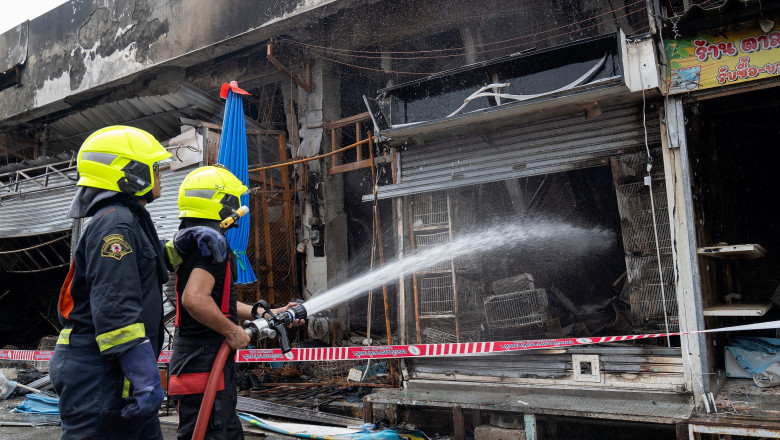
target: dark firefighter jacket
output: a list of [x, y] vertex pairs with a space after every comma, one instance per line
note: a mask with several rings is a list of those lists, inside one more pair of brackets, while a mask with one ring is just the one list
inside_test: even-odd
[[108, 357], [118, 356], [148, 338], [152, 344], [156, 357], [160, 354], [163, 336], [163, 311], [161, 285], [168, 281], [168, 273], [163, 261], [163, 250], [149, 213], [133, 198], [119, 194], [99, 202], [90, 208], [87, 215], [93, 215], [76, 247], [73, 260], [59, 299], [59, 309], [60, 319], [65, 327], [57, 343], [66, 343], [70, 335], [94, 335], [101, 355]]
[[[194, 268], [203, 269], [213, 276], [215, 281], [211, 294], [212, 299], [223, 314], [234, 323], [238, 324], [235, 287], [236, 273], [235, 261], [232, 257], [232, 250], [228, 248], [228, 257], [225, 263], [212, 263], [208, 257], [204, 257], [198, 253], [187, 255], [177, 271], [176, 292], [177, 296], [176, 313], [176, 331], [170, 368], [169, 394], [173, 397], [190, 394], [202, 394], [216, 354], [224, 337], [215, 331], [198, 322], [182, 305], [182, 296]], [[232, 359], [233, 351], [228, 358]]]

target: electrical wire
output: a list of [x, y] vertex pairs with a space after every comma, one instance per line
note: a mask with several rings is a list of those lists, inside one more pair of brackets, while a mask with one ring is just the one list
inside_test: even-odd
[[[568, 32], [561, 33], [516, 44], [502, 46], [495, 48], [475, 51], [475, 54], [485, 54], [504, 50], [517, 49], [537, 43], [568, 35], [615, 21], [613, 18], [608, 20], [600, 21], [585, 27], [581, 27]], [[352, 58], [358, 58], [376, 60], [381, 60], [387, 58], [386, 53], [379, 55], [363, 55], [351, 53], [342, 49], [329, 49], [316, 46], [313, 48], [309, 47], [308, 49], [314, 52], [334, 56], [346, 56]], [[461, 50], [458, 53], [442, 55], [406, 56], [389, 57], [390, 60], [412, 60], [441, 59], [457, 57], [461, 57], [464, 55], [463, 50], [473, 48], [475, 46], [467, 46], [454, 49], [441, 49], [444, 51]], [[550, 31], [544, 31], [494, 43], [489, 43], [481, 45], [482, 47], [493, 44], [504, 43], [545, 33]], [[617, 18], [623, 18], [646, 10], [643, 9], [636, 10], [616, 17]], [[554, 29], [559, 29], [590, 21], [592, 18], [560, 27]], [[437, 50], [430, 51], [421, 51], [417, 53], [428, 53], [437, 52]], [[297, 44], [305, 45], [305, 43], [294, 42], [294, 40], [285, 40]]]
[[664, 282], [664, 276], [660, 251], [660, 244], [654, 198], [652, 180], [652, 173], [653, 161], [649, 147], [647, 126], [646, 119], [646, 105], [645, 90], [641, 70], [639, 74], [640, 85], [642, 90], [642, 111], [644, 135], [644, 142], [646, 149], [648, 163], [647, 164], [647, 185], [649, 189], [649, 194], [656, 252], [658, 267], [659, 284], [661, 292], [662, 305], [667, 344], [668, 347], [671, 347], [668, 318], [666, 306], [666, 300]]
[[[557, 27], [534, 33], [499, 41], [470, 46], [442, 49], [435, 49], [420, 51], [374, 51], [360, 50], [340, 49], [327, 46], [321, 46], [300, 42], [290, 39], [283, 40], [312, 49], [318, 49], [328, 51], [332, 53], [357, 54], [379, 54], [378, 58], [388, 54], [408, 54], [445, 52], [458, 51], [461, 56], [461, 52], [467, 49], [475, 49], [479, 46], [484, 47], [515, 41], [529, 37], [554, 31], [567, 28], [574, 25], [583, 23], [603, 16], [612, 14], [620, 10], [625, 9], [638, 4], [645, 4], [646, 0], [637, 0], [637, 1], [618, 8], [578, 21], [573, 22]], [[646, 10], [642, 8], [627, 14], [615, 17], [615, 19], [624, 17], [627, 15]], [[608, 22], [616, 21], [613, 18], [607, 21]], [[405, 59], [403, 58], [392, 58], [395, 59]], [[599, 22], [602, 24], [606, 22]]]
[[[358, 69], [378, 72], [386, 74], [424, 75], [434, 75], [441, 72], [417, 72], [390, 70], [386, 70], [379, 68], [375, 68], [337, 60], [326, 56], [320, 56], [320, 58], [334, 63], [352, 67]], [[608, 19], [608, 21], [595, 23], [589, 26], [583, 27], [572, 31], [543, 38], [526, 43], [524, 44], [531, 44], [547, 40], [564, 36], [575, 33], [598, 26], [605, 23], [613, 21]], [[505, 47], [479, 52], [484, 53], [507, 49], [518, 48], [520, 46], [514, 46], [510, 47]], [[447, 56], [433, 57], [418, 57], [414, 59], [422, 59], [443, 58], [452, 57], [452, 55], [445, 55]], [[618, 18], [640, 12], [645, 10], [642, 9], [623, 15]], [[647, 29], [646, 25], [643, 29]], [[457, 56], [461, 56], [464, 54], [460, 54]]]

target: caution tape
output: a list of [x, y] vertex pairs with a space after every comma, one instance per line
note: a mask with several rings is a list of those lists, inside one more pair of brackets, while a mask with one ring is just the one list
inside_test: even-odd
[[[776, 329], [780, 327], [780, 320], [763, 323], [744, 325], [697, 331], [615, 336], [572, 338], [456, 343], [399, 345], [352, 347], [294, 348], [288, 353], [283, 354], [280, 349], [245, 349], [236, 351], [235, 361], [242, 363], [256, 363], [292, 361], [299, 362], [357, 360], [375, 359], [441, 357], [468, 356], [587, 345], [638, 340], [705, 333]], [[48, 362], [54, 351], [26, 350], [0, 350], [0, 361], [35, 361]], [[170, 363], [172, 350], [162, 350], [158, 363]]]

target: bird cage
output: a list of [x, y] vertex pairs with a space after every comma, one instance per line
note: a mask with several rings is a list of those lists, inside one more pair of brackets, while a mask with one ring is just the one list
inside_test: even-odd
[[649, 187], [642, 182], [619, 185], [616, 188], [619, 209], [621, 217], [624, 251], [628, 254], [654, 254], [656, 250], [655, 230], [653, 222], [653, 206], [655, 210], [655, 219], [658, 235], [658, 247], [661, 253], [671, 253], [672, 244], [665, 184], [662, 177], [653, 179], [653, 205], [651, 205]]
[[491, 296], [484, 298], [485, 318], [488, 328], [492, 329], [523, 326], [545, 322], [549, 319], [548, 301], [545, 289], [530, 290]]
[[417, 227], [447, 224], [449, 220], [447, 202], [447, 195], [445, 191], [438, 191], [422, 194], [417, 194], [413, 196], [413, 224]]
[[[450, 242], [449, 232], [445, 231], [441, 232], [437, 232], [425, 234], [415, 234], [415, 239], [416, 253], [422, 253], [429, 250]], [[449, 259], [437, 263], [426, 269], [449, 269], [451, 264]]]
[[[634, 329], [645, 331], [665, 331], [667, 327], [671, 331], [677, 331], [679, 327], [679, 317], [676, 296], [672, 255], [661, 255], [661, 265], [663, 278], [659, 276], [658, 260], [656, 256], [626, 257], [627, 269], [627, 275], [629, 283], [629, 301]], [[661, 286], [663, 282], [663, 293]]]
[[[441, 275], [429, 275], [420, 277], [419, 281], [420, 285], [419, 308], [421, 316], [433, 316], [454, 313], [454, 301], [452, 279], [452, 274], [445, 274]], [[482, 294], [481, 285], [478, 283], [467, 279], [461, 276], [456, 277], [457, 285], [458, 297], [460, 308], [466, 307], [475, 309]]]

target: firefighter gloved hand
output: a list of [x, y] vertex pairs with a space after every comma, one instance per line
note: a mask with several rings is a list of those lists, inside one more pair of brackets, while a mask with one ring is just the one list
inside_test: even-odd
[[[211, 228], [204, 226], [196, 226], [179, 230], [172, 241], [174, 249], [180, 254], [187, 254], [193, 251], [197, 248], [203, 256], [211, 256], [213, 264], [224, 262], [227, 255], [227, 240], [223, 234]], [[175, 262], [171, 261], [172, 265]]]
[[121, 370], [132, 386], [132, 393], [127, 404], [121, 409], [121, 416], [129, 420], [155, 414], [159, 409], [164, 397], [161, 385], [159, 372], [156, 359], [150, 342], [146, 340], [123, 354], [118, 358]]

